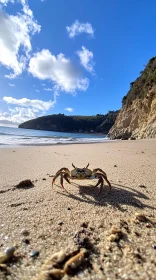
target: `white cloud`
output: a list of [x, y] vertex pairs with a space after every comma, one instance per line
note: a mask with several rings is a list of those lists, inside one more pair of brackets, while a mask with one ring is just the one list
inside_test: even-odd
[[[13, 70], [13, 72], [5, 76], [9, 78], [14, 78], [22, 73], [26, 66], [27, 59], [29, 58], [29, 54], [32, 48], [31, 43], [31, 36], [35, 34], [36, 32], [40, 32], [40, 27], [37, 23], [33, 16], [33, 12], [29, 8], [25, 0], [20, 0], [21, 5], [22, 3], [22, 12], [15, 15], [9, 15], [0, 8], [0, 63], [9, 69]], [[0, 4], [6, 5], [10, 0], [0, 0]], [[10, 2], [15, 4], [15, 1], [11, 1]], [[19, 1], [16, 1], [18, 4]]]
[[28, 120], [33, 119], [37, 117], [41, 116], [46, 113], [49, 109], [53, 108], [57, 100], [56, 101], [58, 94], [54, 94], [54, 99], [55, 100], [46, 102], [41, 100], [32, 100], [25, 98], [20, 99], [16, 99], [11, 97], [3, 97], [3, 101], [4, 101], [11, 106], [13, 107], [9, 108], [8, 107], [8, 112], [0, 112], [0, 121], [1, 123], [12, 122], [17, 123], [21, 123]]
[[5, 6], [9, 3], [8, 2], [14, 3], [14, 0], [0, 0], [0, 4], [4, 4]]
[[4, 96], [3, 98], [3, 102], [4, 101], [9, 104], [17, 105], [23, 107], [28, 107], [44, 111], [44, 110], [48, 110], [54, 105], [54, 101], [48, 101], [48, 102], [40, 100], [31, 100], [27, 98], [18, 99], [10, 97]]
[[72, 108], [68, 107], [64, 109], [69, 112], [73, 112], [75, 110]]
[[36, 92], [40, 92], [41, 91], [36, 89]]
[[10, 88], [11, 87], [15, 87], [15, 84], [9, 83]]
[[30, 59], [28, 72], [29, 71], [34, 77], [36, 77], [42, 80], [50, 79], [53, 82], [55, 91], [64, 91], [70, 93], [75, 93], [77, 89], [78, 90], [82, 91], [86, 91], [89, 85], [89, 80], [86, 78], [81, 78], [78, 69], [74, 66], [70, 60], [71, 59], [66, 59], [64, 55], [60, 53], [60, 54], [56, 56], [50, 53], [50, 51], [44, 48], [41, 52], [35, 53], [33, 57]]
[[45, 88], [42, 90], [47, 91], [53, 91], [53, 89], [49, 88]]
[[77, 20], [70, 26], [66, 26], [67, 31], [69, 35], [69, 37], [73, 38], [77, 35], [81, 34], [82, 33], [86, 33], [92, 36], [94, 35], [94, 31], [91, 24], [87, 22], [88, 23], [81, 23]]
[[79, 56], [81, 65], [87, 70], [87, 71], [92, 72], [94, 71], [93, 66], [94, 66], [93, 57], [93, 52], [90, 51], [83, 46], [82, 45], [82, 50], [77, 51], [77, 55]]
[[0, 113], [0, 122], [1, 124], [5, 124], [6, 122], [10, 123], [14, 123], [19, 124], [27, 120], [32, 119], [38, 116], [38, 110], [30, 108], [18, 107], [13, 108], [15, 109], [8, 108], [9, 112], [6, 112]]

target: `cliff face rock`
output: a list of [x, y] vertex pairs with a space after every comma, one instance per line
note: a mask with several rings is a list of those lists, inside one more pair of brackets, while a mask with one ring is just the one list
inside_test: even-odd
[[127, 108], [124, 106], [119, 113], [117, 117], [116, 121], [114, 125], [109, 132], [111, 138], [114, 139], [118, 139], [123, 137], [128, 138], [132, 136], [132, 137], [141, 138], [155, 138], [156, 136], [156, 87], [149, 91], [147, 95], [143, 100], [139, 99], [134, 100], [131, 105]]
[[[153, 58], [142, 73], [141, 77], [139, 77], [133, 84], [132, 82], [132, 87], [128, 93], [123, 99], [123, 106], [119, 113], [113, 126], [109, 131], [109, 135], [111, 139], [123, 139], [131, 137], [142, 138], [156, 138], [156, 58]], [[154, 67], [152, 66], [154, 61]]]

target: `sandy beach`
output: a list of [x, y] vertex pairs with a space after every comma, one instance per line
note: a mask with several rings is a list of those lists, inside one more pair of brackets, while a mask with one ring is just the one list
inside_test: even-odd
[[[15, 256], [6, 263], [6, 267], [0, 267], [0, 280], [56, 279], [84, 279], [111, 280], [118, 279], [131, 280], [135, 279], [140, 280], [154, 280], [156, 273], [156, 153], [156, 139], [124, 141], [115, 141], [97, 144], [59, 145], [55, 146], [0, 148], [0, 252], [4, 251], [8, 246], [16, 246]], [[52, 178], [60, 168], [65, 167], [72, 169], [72, 163], [78, 167], [84, 167], [90, 162], [90, 169], [99, 168], [104, 170], [112, 185], [111, 193], [106, 183], [100, 195], [98, 195], [99, 187], [93, 188], [98, 180], [74, 180], [71, 185], [65, 182], [66, 193], [60, 185], [60, 180], [56, 179], [56, 184], [52, 187]], [[59, 278], [55, 278], [48, 276], [38, 278], [40, 273], [42, 264], [55, 253], [62, 251], [67, 255], [76, 254], [85, 247], [85, 255], [80, 265], [69, 273], [65, 273]], [[27, 179], [31, 180], [35, 186], [19, 188], [15, 186], [20, 182]], [[37, 250], [36, 255], [32, 256], [32, 250]], [[63, 262], [58, 267], [64, 266]]]

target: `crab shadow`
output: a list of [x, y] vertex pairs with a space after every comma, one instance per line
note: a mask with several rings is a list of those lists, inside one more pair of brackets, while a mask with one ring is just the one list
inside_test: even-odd
[[58, 191], [56, 192], [64, 196], [65, 196], [78, 201], [87, 203], [95, 205], [104, 206], [111, 205], [116, 208], [123, 212], [127, 210], [121, 206], [124, 205], [129, 205], [138, 208], [142, 209], [146, 207], [152, 209], [156, 209], [152, 206], [149, 205], [142, 202], [142, 199], [147, 200], [149, 200], [149, 197], [142, 192], [138, 190], [134, 189], [130, 187], [118, 184], [112, 184], [112, 190], [110, 191], [109, 187], [105, 185], [102, 190], [100, 194], [98, 194], [99, 190], [99, 189], [94, 187], [94, 186], [89, 185], [85, 186], [76, 184], [77, 183], [72, 183], [72, 185], [78, 189], [78, 195], [73, 194], [67, 191], [67, 190], [62, 192]]

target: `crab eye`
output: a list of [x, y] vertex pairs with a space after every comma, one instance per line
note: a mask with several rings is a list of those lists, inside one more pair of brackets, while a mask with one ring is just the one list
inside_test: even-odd
[[79, 173], [83, 173], [85, 171], [82, 169], [78, 169], [78, 170]]

